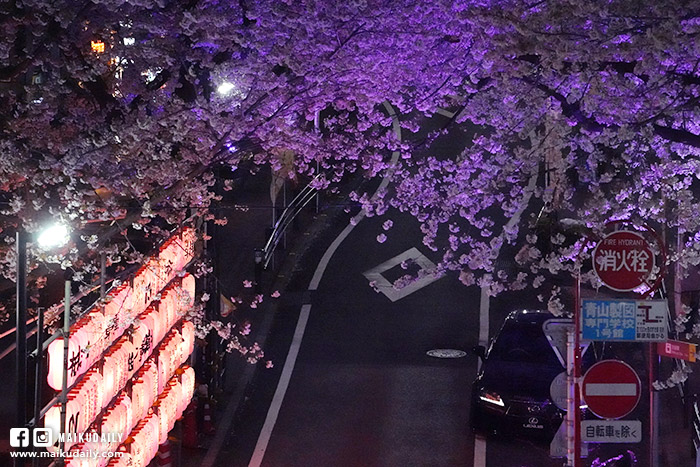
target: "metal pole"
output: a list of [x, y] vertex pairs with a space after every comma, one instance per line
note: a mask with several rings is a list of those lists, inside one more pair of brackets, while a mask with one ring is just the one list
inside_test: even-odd
[[580, 265], [577, 263], [575, 291], [574, 330], [575, 328], [574, 339], [574, 415], [573, 419], [574, 423], [574, 467], [581, 467], [581, 439], [580, 424], [581, 426], [580, 399], [581, 359], [580, 337], [581, 329], [581, 319], [580, 315], [581, 303], [580, 285], [581, 281], [580, 269]]
[[103, 251], [101, 251], [100, 256], [100, 295], [101, 311], [103, 315], [104, 313], [106, 293], [106, 283], [105, 285], [106, 277], [106, 253]]
[[63, 335], [63, 368], [62, 389], [60, 397], [61, 410], [60, 413], [60, 433], [64, 434], [64, 438], [59, 447], [60, 454], [59, 461], [59, 465], [65, 465], [64, 453], [65, 449], [65, 442], [67, 407], [68, 385], [67, 381], [68, 377], [68, 359], [69, 343], [70, 321], [70, 309], [71, 283], [70, 279], [66, 279], [64, 290], [64, 312]]
[[649, 425], [649, 465], [652, 467], [659, 467], [658, 447], [659, 437], [657, 423], [658, 425], [658, 400], [653, 389], [653, 383], [655, 379], [654, 359], [658, 358], [655, 351], [655, 343], [648, 343], [648, 374], [649, 396], [649, 414], [650, 418]]
[[[286, 181], [286, 177], [283, 181], [283, 211], [286, 209], [287, 205]], [[286, 241], [286, 228], [284, 228], [283, 233], [283, 247], [286, 251], [287, 246]]]
[[566, 467], [572, 467], [574, 464], [575, 443], [574, 424], [575, 403], [574, 388], [574, 363], [575, 359], [574, 352], [575, 330], [567, 330], [567, 355], [566, 359], [567, 365], [566, 369], [567, 375], [567, 412], [564, 420], [566, 431], [566, 447], [567, 451], [566, 462]]
[[[314, 123], [315, 130], [319, 135], [321, 131], [321, 123], [320, 110], [315, 112]], [[315, 197], [315, 209], [317, 215], [319, 211], [319, 203], [320, 191], [317, 190]], [[318, 175], [320, 168], [318, 159], [317, 157], [316, 164], [316, 175]]]
[[[15, 426], [21, 428], [25, 426], [26, 420], [26, 387], [27, 371], [26, 366], [27, 344], [26, 316], [27, 312], [26, 268], [27, 262], [27, 245], [26, 234], [20, 226], [16, 234], [17, 261], [16, 270], [16, 349], [17, 405]], [[20, 466], [24, 465], [24, 459], [16, 458], [15, 465]]]
[[[34, 408], [34, 427], [38, 427], [41, 414], [41, 409], [43, 369], [43, 311], [40, 307], [38, 310], [37, 333], [37, 353], [35, 361], [35, 375]], [[39, 465], [39, 457], [34, 457], [32, 463], [35, 467]]]

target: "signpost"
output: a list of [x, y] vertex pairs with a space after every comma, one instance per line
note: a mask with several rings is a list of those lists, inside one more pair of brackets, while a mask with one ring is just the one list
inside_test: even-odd
[[648, 242], [637, 232], [621, 230], [611, 233], [599, 242], [593, 252], [593, 265], [595, 273], [604, 284], [613, 290], [622, 292], [631, 291], [646, 284], [655, 266], [655, 256]]
[[583, 300], [582, 307], [582, 336], [584, 340], [665, 342], [667, 338], [667, 304], [665, 300]]
[[622, 361], [614, 360], [604, 360], [593, 365], [586, 373], [583, 379], [583, 398], [591, 411], [600, 418], [609, 419], [618, 419], [627, 415], [636, 407], [640, 399], [641, 385], [638, 375], [631, 367]]
[[[649, 342], [648, 373], [650, 387], [654, 377], [654, 368], [652, 363], [655, 359], [653, 342], [666, 342], [668, 333], [667, 304], [665, 300], [584, 300], [582, 304], [577, 295], [575, 312], [576, 323], [583, 339], [601, 341], [638, 341]], [[605, 236], [596, 246], [592, 254], [593, 270], [601, 282], [610, 289], [620, 292], [639, 292], [644, 299], [657, 289], [663, 276], [666, 256], [663, 241], [653, 230], [646, 228], [646, 236], [655, 238], [654, 248], [641, 233], [628, 230], [617, 230]], [[638, 376], [630, 366], [620, 361], [608, 360], [592, 366], [584, 377], [581, 392], [590, 410], [599, 417], [607, 419], [618, 419], [630, 413], [637, 405], [640, 398], [641, 384]], [[639, 442], [641, 438], [641, 421], [611, 421], [601, 422], [586, 421], [575, 426], [576, 430], [584, 429], [584, 440], [588, 442]], [[649, 433], [650, 453], [655, 452], [656, 403], [653, 391], [649, 391], [650, 407]], [[689, 357], [694, 351], [671, 345], [668, 353], [677, 353]], [[650, 454], [650, 464], [655, 467], [659, 462]], [[610, 223], [618, 225], [631, 222]], [[577, 440], [581, 438], [577, 431]]]
[[659, 342], [657, 345], [657, 351], [659, 355], [683, 360], [691, 362], [696, 362], [696, 344], [692, 344], [687, 342], [677, 341], [668, 341], [666, 342]]

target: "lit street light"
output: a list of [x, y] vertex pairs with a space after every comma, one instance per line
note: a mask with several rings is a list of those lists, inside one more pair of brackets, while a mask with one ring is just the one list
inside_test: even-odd
[[217, 87], [217, 93], [220, 95], [225, 96], [229, 94], [235, 89], [235, 85], [232, 83], [227, 81], [222, 83]]
[[59, 248], [67, 244], [70, 238], [68, 228], [63, 224], [57, 223], [47, 228], [41, 232], [37, 238], [37, 242], [40, 248], [47, 250], [55, 248]]
[[[26, 364], [27, 352], [27, 289], [26, 285], [27, 267], [27, 233], [20, 227], [16, 234], [17, 263], [16, 268], [16, 354], [17, 408], [16, 427], [26, 427], [26, 406], [27, 398], [26, 394], [27, 372]], [[68, 228], [61, 224], [56, 224], [44, 230], [36, 237], [38, 246], [45, 250], [61, 247], [68, 243], [70, 238]], [[42, 353], [42, 332], [43, 320], [39, 317], [38, 324], [37, 369], [41, 365]], [[15, 458], [15, 466], [23, 466], [25, 461], [21, 458]], [[70, 284], [67, 280], [66, 291], [68, 298], [65, 303], [69, 302]], [[35, 405], [39, 403], [40, 391], [35, 393]], [[65, 322], [69, 321], [69, 311], [67, 307]], [[67, 358], [67, 339], [65, 339], [65, 349], [64, 354]], [[64, 336], [67, 336], [67, 328], [64, 322]], [[39, 422], [35, 416], [34, 424]], [[68, 393], [64, 390], [63, 396]], [[40, 385], [39, 380], [35, 384]]]

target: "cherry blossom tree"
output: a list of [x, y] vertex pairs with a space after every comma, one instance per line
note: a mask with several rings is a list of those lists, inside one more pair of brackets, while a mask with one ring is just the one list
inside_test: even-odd
[[[111, 261], [139, 261], [139, 253], [128, 244], [135, 231], [155, 237], [194, 212], [204, 215], [217, 198], [212, 170], [221, 166], [237, 167], [247, 157], [280, 171], [284, 162], [281, 153], [295, 153], [290, 178], [321, 173], [318, 188], [329, 188], [351, 172], [391, 176], [394, 183], [375, 200], [359, 193], [355, 199], [371, 214], [386, 215], [392, 208], [412, 213], [421, 223], [426, 245], [444, 253], [438, 272], [455, 271], [466, 284], [479, 283], [496, 293], [507, 288], [538, 287], [544, 271], [568, 274], [585, 242], [574, 243], [554, 234], [551, 251], [541, 251], [535, 234], [518, 225], [501, 228], [524, 203], [536, 201], [579, 222], [583, 230], [600, 233], [608, 220], [622, 220], [678, 229], [685, 245], [669, 257], [686, 265], [700, 263], [696, 189], [700, 177], [698, 111], [700, 3], [623, 0], [599, 2], [496, 0], [466, 1], [224, 1], [118, 0], [72, 1], [26, 0], [3, 3], [0, 25], [0, 191], [2, 198], [2, 274], [13, 277], [13, 234], [19, 225], [33, 232], [46, 217], [62, 217], [84, 237], [66, 257], [76, 270], [88, 268], [97, 251], [107, 250]], [[396, 140], [389, 128], [391, 120], [379, 104], [388, 100], [400, 113], [402, 127], [412, 132], [440, 106], [457, 109], [443, 131], [456, 124], [468, 128], [471, 138], [459, 158], [436, 154], [418, 158], [415, 145]], [[501, 248], [511, 248], [520, 267], [515, 271], [495, 267]], [[313, 131], [313, 119], [321, 112], [326, 116], [322, 133]], [[554, 183], [545, 189], [540, 180], [545, 165]], [[388, 163], [391, 151], [400, 151], [399, 163]], [[391, 223], [377, 237], [391, 240]], [[437, 134], [420, 144], [427, 147]]]

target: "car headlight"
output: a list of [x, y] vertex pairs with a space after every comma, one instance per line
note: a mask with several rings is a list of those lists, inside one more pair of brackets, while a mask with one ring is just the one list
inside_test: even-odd
[[483, 389], [480, 391], [479, 398], [480, 400], [496, 407], [503, 407], [506, 405], [500, 395], [494, 392]]

